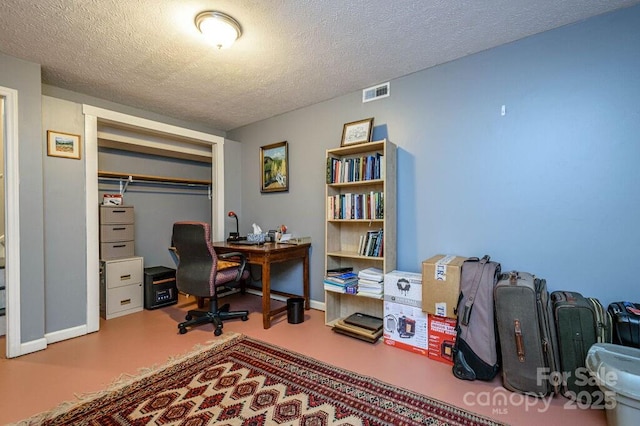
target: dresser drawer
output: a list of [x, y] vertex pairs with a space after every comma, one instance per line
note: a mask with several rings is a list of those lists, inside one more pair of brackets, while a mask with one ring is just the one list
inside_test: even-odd
[[134, 224], [109, 224], [107, 225], [100, 225], [100, 241], [104, 243], [113, 242], [126, 241], [130, 241], [134, 240]]
[[100, 258], [103, 260], [108, 260], [124, 258], [130, 257], [134, 256], [134, 241], [121, 241], [117, 242], [101, 243], [100, 246]]
[[105, 262], [105, 270], [106, 286], [107, 290], [119, 287], [132, 285], [133, 284], [141, 284], [143, 281], [143, 258], [139, 257], [129, 259], [125, 259], [121, 261], [111, 261]]
[[142, 310], [143, 300], [143, 290], [142, 283], [136, 284], [106, 290], [106, 319], [108, 319], [138, 310]]
[[130, 224], [134, 223], [134, 211], [133, 206], [100, 206], [100, 224]]

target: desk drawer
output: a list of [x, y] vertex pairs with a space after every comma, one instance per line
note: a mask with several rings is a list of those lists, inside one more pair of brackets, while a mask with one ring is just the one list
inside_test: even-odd
[[134, 256], [134, 241], [117, 241], [119, 242], [100, 243], [100, 258], [103, 260], [108, 260], [131, 257]]
[[133, 206], [100, 206], [100, 224], [130, 224], [134, 223], [134, 213]]
[[109, 224], [107, 225], [100, 225], [100, 241], [103, 243], [115, 242], [124, 241], [130, 241], [134, 240], [134, 224]]

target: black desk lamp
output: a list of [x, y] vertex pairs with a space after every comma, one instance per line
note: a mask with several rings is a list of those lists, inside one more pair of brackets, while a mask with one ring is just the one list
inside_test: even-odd
[[239, 231], [238, 218], [235, 212], [231, 211], [229, 211], [227, 216], [235, 218], [236, 224], [236, 232], [230, 232], [230, 234], [228, 238], [227, 237], [227, 241], [238, 241], [241, 239], [239, 233]]

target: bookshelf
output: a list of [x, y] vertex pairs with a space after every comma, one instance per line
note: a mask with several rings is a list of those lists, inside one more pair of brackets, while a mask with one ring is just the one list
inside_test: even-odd
[[[385, 273], [396, 269], [396, 146], [385, 139], [367, 143], [331, 149], [326, 151], [326, 169], [327, 173], [325, 201], [326, 205], [325, 244], [325, 270], [338, 268], [353, 267], [354, 272], [371, 267], [379, 268]], [[358, 312], [379, 317], [383, 317], [383, 299], [359, 294], [351, 294], [325, 289], [325, 324], [330, 326], [353, 313]], [[382, 237], [377, 255], [363, 253], [361, 237], [381, 230]]]

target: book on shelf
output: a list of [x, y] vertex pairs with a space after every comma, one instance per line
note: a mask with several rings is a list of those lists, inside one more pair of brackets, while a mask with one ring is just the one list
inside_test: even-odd
[[339, 280], [335, 279], [332, 277], [325, 277], [323, 281], [324, 284], [326, 284], [343, 287], [349, 285], [357, 285], [358, 281], [357, 278], [353, 278], [346, 280]]
[[353, 271], [353, 267], [340, 267], [336, 268], [327, 269], [327, 272], [326, 270], [327, 275], [340, 275], [340, 274]]
[[383, 287], [383, 282], [381, 281], [374, 281], [366, 279], [359, 278], [358, 280], [358, 284], [360, 288], [365, 289], [382, 289]]
[[378, 282], [384, 282], [384, 274], [381, 268], [369, 267], [364, 269], [363, 269], [358, 272], [358, 276], [360, 279], [364, 279], [373, 281]]
[[334, 281], [329, 277], [325, 277], [323, 283], [324, 289], [329, 291], [341, 293], [353, 294], [357, 294], [357, 279], [354, 278], [347, 281], [342, 282]]
[[329, 195], [327, 197], [327, 217], [329, 220], [334, 219], [383, 219], [384, 215], [384, 209], [382, 192], [376, 191], [371, 191], [367, 193], [348, 193]]
[[379, 298], [379, 299], [383, 298], [383, 292], [384, 294], [383, 288], [376, 289], [370, 288], [365, 288], [358, 286], [357, 294], [361, 296], [365, 296], [375, 298]]
[[327, 156], [326, 184], [364, 181], [384, 178], [384, 155], [380, 153], [367, 155], [341, 158]]
[[381, 228], [380, 230], [375, 230], [369, 231], [365, 234], [361, 235], [359, 241], [358, 254], [363, 256], [376, 257], [382, 257], [383, 251], [383, 239], [384, 232]]
[[336, 274], [335, 275], [330, 273], [327, 274], [325, 279], [338, 283], [342, 283], [350, 281], [357, 280], [358, 276], [358, 274], [352, 271], [346, 271], [348, 272], [344, 272]]

